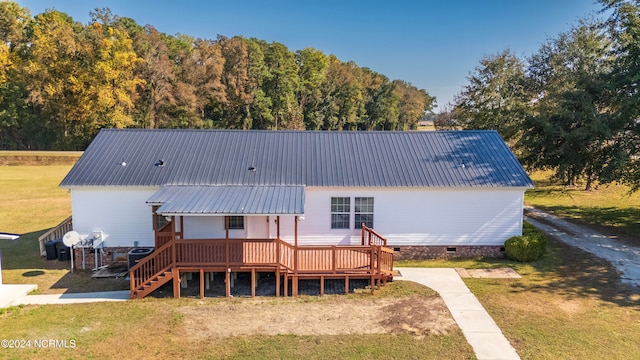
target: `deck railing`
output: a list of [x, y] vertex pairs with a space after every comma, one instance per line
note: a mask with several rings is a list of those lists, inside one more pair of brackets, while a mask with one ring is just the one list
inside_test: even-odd
[[372, 229], [372, 228], [367, 227], [363, 222], [362, 227], [362, 231], [361, 236], [362, 238], [361, 245], [368, 245], [387, 246], [387, 239]]
[[46, 256], [45, 242], [52, 240], [62, 239], [64, 235], [68, 232], [73, 230], [72, 216], [69, 216], [57, 225], [46, 232], [38, 238], [41, 256]]
[[168, 223], [164, 225], [161, 229], [157, 230], [155, 237], [156, 241], [156, 248], [159, 248], [173, 239], [173, 235], [172, 228], [173, 225], [172, 222], [168, 222]]
[[[213, 267], [218, 266], [234, 266], [245, 265], [249, 266], [264, 265], [277, 266], [276, 249], [277, 244], [276, 240], [270, 239], [229, 239], [228, 242], [223, 239], [204, 239], [192, 240], [186, 239], [176, 241], [176, 256], [178, 265], [183, 266], [199, 266], [204, 265]], [[226, 257], [227, 251], [227, 245], [229, 248], [229, 255], [228, 262]]]
[[130, 274], [130, 290], [133, 291], [149, 281], [150, 278], [157, 274], [171, 270], [176, 262], [175, 251], [175, 242], [172, 241], [155, 250], [152, 255], [142, 258], [129, 270]]
[[360, 276], [370, 276], [380, 279], [392, 276], [393, 266], [393, 250], [377, 244], [385, 240], [376, 233], [371, 232], [371, 244], [356, 246], [294, 246], [282, 240], [267, 239], [172, 239], [166, 242], [149, 256], [142, 259], [130, 269], [131, 285], [132, 291], [144, 285], [160, 273], [168, 271], [175, 267], [190, 268], [234, 268], [269, 268], [287, 273], [291, 276], [329, 275]]

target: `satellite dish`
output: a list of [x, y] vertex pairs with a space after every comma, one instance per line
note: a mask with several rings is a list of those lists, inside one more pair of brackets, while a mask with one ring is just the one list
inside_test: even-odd
[[75, 231], [71, 231], [66, 233], [63, 237], [63, 242], [67, 247], [71, 247], [79, 243], [80, 241], [80, 237], [78, 232]]

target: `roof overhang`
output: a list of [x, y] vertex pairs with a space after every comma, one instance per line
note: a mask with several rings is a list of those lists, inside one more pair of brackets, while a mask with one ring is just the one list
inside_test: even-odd
[[250, 186], [231, 185], [229, 186], [164, 186], [146, 201], [151, 205], [159, 205], [157, 213], [166, 216], [178, 216], [182, 215], [199, 216], [255, 215], [304, 215], [304, 186]]
[[7, 233], [1, 233], [0, 231], [0, 240], [16, 240], [22, 235], [17, 234]]

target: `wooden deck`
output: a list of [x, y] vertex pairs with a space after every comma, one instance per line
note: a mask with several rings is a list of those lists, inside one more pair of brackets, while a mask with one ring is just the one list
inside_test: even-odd
[[393, 263], [393, 250], [386, 247], [386, 240], [371, 229], [363, 227], [362, 246], [296, 246], [279, 239], [182, 239], [182, 234], [175, 232], [174, 226], [167, 226], [156, 233], [156, 243], [159, 247], [149, 256], [141, 260], [130, 269], [130, 280], [131, 298], [142, 298], [169, 281], [173, 281], [174, 297], [180, 297], [180, 279], [182, 273], [191, 272], [200, 273], [200, 281], [201, 297], [204, 297], [204, 274], [211, 272], [222, 272], [226, 274], [226, 295], [230, 295], [230, 275], [234, 272], [252, 272], [252, 288], [255, 289], [255, 272], [273, 272], [276, 276], [276, 296], [280, 296], [281, 280], [285, 287], [284, 295], [288, 293], [286, 287], [290, 279], [292, 284], [292, 294], [297, 296], [298, 278], [319, 279], [323, 288], [325, 278], [344, 278], [346, 290], [350, 278], [361, 278], [370, 279], [372, 291], [378, 285], [392, 279]]

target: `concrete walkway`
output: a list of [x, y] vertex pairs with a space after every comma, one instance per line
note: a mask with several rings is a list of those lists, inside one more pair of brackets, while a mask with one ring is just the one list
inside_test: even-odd
[[[130, 293], [127, 289], [123, 291], [93, 292], [91, 293], [69, 293], [57, 294], [35, 295], [23, 295], [19, 297], [13, 296], [13, 300], [4, 306], [16, 305], [49, 304], [62, 304], [85, 303], [94, 302], [117, 301], [122, 301], [129, 300]], [[2, 305], [2, 298], [0, 295], [0, 305]]]
[[488, 360], [503, 359], [507, 360], [520, 359], [519, 356], [493, 320], [462, 280], [454, 268], [396, 268], [402, 276], [394, 276], [394, 280], [404, 280], [413, 281], [426, 286], [438, 292], [448, 308], [479, 360]]
[[0, 309], [10, 306], [17, 300], [26, 296], [30, 292], [37, 289], [37, 285], [31, 284], [0, 284]]
[[18, 299], [14, 305], [19, 304], [31, 305], [32, 304], [62, 304], [85, 303], [111, 301], [124, 301], [129, 300], [130, 293], [127, 289], [123, 291], [111, 291], [103, 292], [81, 293], [45, 294], [47, 295], [28, 295], [20, 299]]

